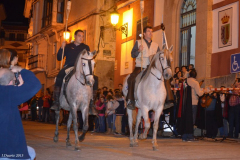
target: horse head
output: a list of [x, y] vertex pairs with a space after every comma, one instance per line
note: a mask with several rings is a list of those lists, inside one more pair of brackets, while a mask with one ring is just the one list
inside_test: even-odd
[[93, 77], [95, 61], [94, 60], [97, 55], [97, 51], [89, 52], [87, 50], [83, 50], [79, 55], [77, 62], [76, 60], [75, 68], [76, 72], [75, 72], [77, 80], [78, 78], [80, 82], [85, 85], [86, 84], [88, 85], [93, 86], [94, 82], [94, 75]]
[[159, 54], [159, 58], [161, 69], [162, 67], [163, 75], [164, 79], [168, 80], [169, 79], [172, 77], [172, 73], [171, 66], [172, 56], [173, 46], [169, 47], [171, 48], [169, 49], [166, 48], [166, 44], [164, 44], [161, 51], [157, 54]]

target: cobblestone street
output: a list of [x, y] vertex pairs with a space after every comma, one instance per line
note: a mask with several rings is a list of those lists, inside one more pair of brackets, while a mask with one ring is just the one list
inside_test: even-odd
[[[23, 121], [23, 124], [28, 145], [33, 147], [35, 149], [37, 156], [37, 160], [67, 160], [82, 159], [86, 160], [105, 159], [132, 159], [142, 160], [153, 159], [169, 160], [182, 159], [203, 159], [201, 160], [213, 159], [222, 160], [220, 159], [230, 160], [239, 159], [240, 155], [240, 144], [235, 142], [226, 141], [221, 143], [219, 142], [204, 141], [192, 142], [182, 142], [181, 139], [169, 138], [162, 138], [158, 139], [158, 143], [159, 147], [158, 151], [152, 151], [151, 138], [143, 141], [139, 141], [139, 147], [129, 148], [129, 138], [125, 136], [117, 135], [107, 135], [98, 133], [94, 133], [88, 132], [88, 133], [85, 139], [81, 144], [81, 151], [74, 151], [74, 147], [66, 148], [65, 141], [67, 133], [66, 130], [66, 126], [59, 127], [59, 143], [54, 143], [52, 138], [53, 138], [55, 127], [55, 125], [29, 121]], [[71, 130], [71, 142], [73, 146], [74, 144], [74, 134]]]

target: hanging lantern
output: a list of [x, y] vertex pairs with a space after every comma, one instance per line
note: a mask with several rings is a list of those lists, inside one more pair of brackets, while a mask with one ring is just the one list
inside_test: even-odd
[[114, 27], [118, 22], [119, 20], [119, 14], [115, 9], [112, 13], [111, 11], [111, 22]]

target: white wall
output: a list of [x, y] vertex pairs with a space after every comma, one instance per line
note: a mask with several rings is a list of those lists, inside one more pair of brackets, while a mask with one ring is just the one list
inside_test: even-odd
[[159, 25], [163, 22], [163, 18], [164, 4], [164, 0], [155, 0], [154, 3], [154, 27]]
[[[222, 52], [225, 51], [233, 49], [238, 48], [238, 39], [239, 35], [238, 31], [239, 25], [239, 3], [237, 2], [230, 4], [217, 9], [213, 10], [213, 38], [212, 40], [213, 44], [212, 49], [212, 53]], [[225, 47], [221, 48], [218, 47], [218, 38], [219, 34], [218, 23], [219, 25], [218, 18], [218, 12], [225, 9], [229, 8], [232, 7], [233, 7], [233, 11], [232, 26], [232, 45], [230, 46]]]

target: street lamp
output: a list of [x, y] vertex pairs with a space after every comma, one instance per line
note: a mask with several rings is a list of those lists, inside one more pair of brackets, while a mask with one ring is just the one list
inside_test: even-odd
[[70, 38], [70, 30], [65, 31], [63, 33], [63, 37], [65, 41], [68, 41]]
[[119, 13], [115, 10], [109, 14], [111, 14], [111, 22], [113, 26], [116, 26], [117, 22], [118, 24], [119, 18]]
[[119, 27], [118, 29], [116, 28], [115, 27], [119, 21], [119, 14], [116, 10], [115, 8], [114, 11], [110, 13], [111, 17], [111, 22], [115, 29], [115, 30], [119, 30], [120, 31], [124, 34], [125, 34], [126, 38], [128, 34], [128, 23], [126, 23]]

